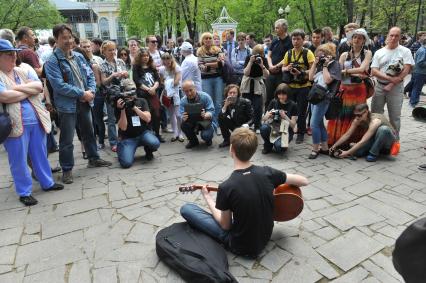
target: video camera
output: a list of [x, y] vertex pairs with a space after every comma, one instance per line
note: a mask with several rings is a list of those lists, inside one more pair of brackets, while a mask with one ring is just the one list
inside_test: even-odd
[[132, 89], [126, 92], [124, 87], [119, 85], [111, 85], [107, 87], [106, 88], [106, 98], [109, 104], [115, 108], [116, 106], [117, 108], [117, 101], [121, 98], [124, 102], [124, 107], [127, 109], [132, 109], [135, 104], [133, 97], [137, 96], [136, 95], [136, 89]]

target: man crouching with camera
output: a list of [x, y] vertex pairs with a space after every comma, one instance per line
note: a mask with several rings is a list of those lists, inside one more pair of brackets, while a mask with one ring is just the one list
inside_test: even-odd
[[146, 160], [153, 160], [153, 152], [159, 148], [160, 142], [153, 132], [149, 129], [148, 125], [151, 120], [151, 116], [147, 101], [142, 98], [137, 98], [132, 95], [121, 95], [116, 101], [116, 117], [118, 121], [118, 131], [119, 139], [117, 151], [119, 162], [122, 168], [127, 168], [131, 167], [134, 161], [135, 153], [138, 147], [143, 146], [146, 153]]
[[292, 139], [293, 139], [294, 131], [297, 121], [297, 104], [289, 99], [288, 98], [289, 87], [282, 82], [277, 88], [275, 92], [275, 98], [271, 101], [263, 118], [264, 123], [259, 130], [264, 141], [264, 148], [262, 151], [263, 154], [267, 154], [273, 151], [278, 153], [282, 153], [286, 151]]

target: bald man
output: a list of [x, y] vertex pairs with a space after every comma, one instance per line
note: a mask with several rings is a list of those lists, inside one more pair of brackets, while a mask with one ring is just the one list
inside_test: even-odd
[[371, 107], [371, 112], [383, 114], [385, 105], [386, 103], [389, 116], [389, 121], [397, 132], [397, 139], [399, 139], [401, 109], [403, 101], [403, 83], [404, 79], [409, 73], [414, 63], [412, 55], [409, 49], [398, 44], [401, 37], [401, 29], [398, 27], [394, 27], [389, 30], [386, 41], [386, 46], [378, 50], [374, 55], [371, 66], [372, 70], [372, 75], [376, 77], [378, 82], [375, 87], [375, 93], [372, 98]]

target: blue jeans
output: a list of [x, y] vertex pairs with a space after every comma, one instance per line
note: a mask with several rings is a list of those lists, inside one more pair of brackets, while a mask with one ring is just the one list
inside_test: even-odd
[[76, 125], [79, 127], [83, 145], [89, 160], [95, 160], [99, 159], [92, 121], [91, 108], [88, 103], [77, 102], [77, 108], [75, 113], [70, 113], [58, 112], [60, 120], [59, 155], [59, 162], [64, 172], [72, 170], [74, 164], [73, 147], [74, 132]]
[[423, 87], [426, 82], [426, 74], [420, 74], [414, 73], [412, 79], [413, 83], [411, 92], [410, 93], [410, 104], [414, 106], [415, 105], [419, 102], [419, 98]]
[[370, 138], [370, 140], [359, 149], [357, 150], [356, 155], [357, 157], [365, 156], [369, 154], [377, 156], [381, 153], [384, 154], [389, 154], [391, 149], [392, 145], [396, 139], [394, 132], [386, 125], [381, 125], [377, 130], [374, 136]]
[[142, 134], [137, 137], [124, 139], [118, 142], [117, 151], [118, 159], [120, 164], [122, 168], [127, 168], [131, 167], [134, 161], [135, 154], [137, 147], [144, 146], [145, 152], [147, 153], [151, 153], [155, 151], [159, 148], [160, 144], [158, 139], [153, 132], [149, 131], [150, 130], [145, 130]]
[[117, 138], [116, 121], [114, 113], [114, 109], [109, 103], [105, 103], [105, 98], [104, 96], [97, 94], [95, 97], [93, 110], [94, 112], [95, 122], [98, 128], [98, 140], [99, 144], [104, 144], [105, 134], [105, 124], [103, 120], [104, 112], [103, 113], [104, 105], [106, 104], [107, 113], [108, 119], [107, 118], [108, 128], [108, 138], [110, 146], [117, 145]]
[[311, 119], [310, 124], [312, 131], [312, 136], [313, 144], [319, 144], [322, 142], [327, 142], [328, 138], [327, 132], [325, 127], [324, 124], [324, 117], [326, 112], [327, 112], [329, 105], [329, 101], [330, 100], [326, 99], [321, 102], [315, 105], [311, 104]]
[[[264, 142], [264, 147], [266, 150], [270, 150], [273, 148], [275, 152], [282, 152], [286, 151], [287, 148], [285, 148], [281, 147], [281, 137], [276, 140], [273, 145], [270, 141], [271, 126], [268, 124], [263, 124], [260, 128], [260, 133]], [[293, 138], [293, 134], [294, 135], [293, 129], [289, 126], [289, 141], [290, 143]]]
[[192, 203], [187, 203], [181, 207], [180, 212], [181, 216], [188, 222], [188, 224], [197, 229], [212, 237], [227, 246], [229, 238], [229, 231], [223, 230], [213, 217], [212, 215], [198, 206]]
[[32, 192], [32, 178], [27, 163], [27, 156], [29, 155], [35, 175], [43, 190], [51, 187], [54, 183], [49, 162], [47, 158], [46, 139], [46, 135], [40, 124], [35, 124], [33, 125], [24, 125], [24, 130], [22, 135], [16, 138], [10, 137], [5, 140], [4, 145], [8, 154], [9, 165], [14, 182], [16, 193], [20, 196], [29, 196]]
[[218, 77], [210, 78], [206, 79], [202, 79], [202, 88], [203, 92], [206, 92], [212, 99], [214, 106], [215, 110], [213, 119], [214, 127], [217, 128], [218, 124], [218, 117], [221, 110], [221, 106], [223, 101], [223, 97], [224, 85], [222, 78], [220, 76]]
[[[190, 142], [194, 144], [199, 142], [197, 136], [199, 126], [195, 123], [189, 122], [188, 120], [184, 122], [183, 121], [181, 127], [186, 136], [189, 141]], [[203, 140], [207, 143], [212, 141], [214, 133], [213, 123], [206, 129], [202, 129], [201, 132], [200, 136], [202, 140]]]

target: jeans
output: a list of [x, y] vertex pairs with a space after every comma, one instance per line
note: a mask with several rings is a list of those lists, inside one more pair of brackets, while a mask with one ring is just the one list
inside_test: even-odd
[[307, 99], [310, 88], [311, 87], [304, 87], [302, 88], [290, 88], [289, 91], [289, 98], [295, 102], [297, 103], [298, 118], [297, 122], [298, 134], [302, 134], [306, 133], [306, 121], [307, 113], [308, 101]]
[[64, 172], [72, 170], [74, 163], [73, 148], [74, 130], [77, 125], [79, 127], [82, 139], [82, 142], [89, 160], [95, 160], [99, 159], [92, 121], [91, 108], [89, 103], [77, 102], [77, 108], [76, 113], [70, 113], [58, 112], [60, 119], [60, 126], [59, 151], [59, 162]]
[[[192, 144], [195, 144], [199, 142], [197, 136], [200, 126], [195, 123], [191, 122], [187, 120], [188, 121], [182, 122], [182, 123], [181, 127], [187, 138]], [[201, 129], [201, 133], [200, 135], [201, 139], [208, 143], [212, 141], [214, 132], [213, 124], [212, 124], [206, 129]]]
[[220, 76], [218, 77], [203, 79], [202, 80], [202, 88], [203, 92], [206, 92], [212, 98], [215, 110], [213, 120], [215, 129], [218, 125], [218, 117], [221, 110], [221, 106], [223, 101], [223, 97], [224, 85], [222, 78]]
[[311, 103], [311, 119], [310, 124], [312, 131], [312, 136], [313, 144], [319, 144], [323, 142], [327, 142], [328, 138], [327, 131], [324, 125], [324, 117], [326, 112], [327, 112], [329, 105], [329, 101], [330, 100], [326, 99], [321, 102], [315, 105]]
[[9, 165], [14, 182], [16, 193], [20, 196], [29, 196], [32, 192], [32, 179], [27, 163], [27, 156], [29, 155], [34, 173], [43, 189], [47, 189], [52, 186], [54, 183], [50, 166], [47, 158], [46, 139], [46, 135], [40, 124], [35, 124], [33, 125], [24, 125], [24, 129], [23, 134], [19, 137], [10, 137], [5, 140], [4, 145], [8, 154]]
[[410, 103], [413, 107], [414, 106], [419, 102], [419, 100], [421, 93], [423, 87], [426, 82], [426, 74], [420, 74], [414, 73], [412, 76], [413, 85], [410, 94]]
[[104, 105], [106, 104], [107, 113], [108, 119], [107, 118], [108, 128], [108, 138], [110, 146], [117, 145], [117, 138], [116, 121], [114, 112], [114, 108], [108, 103], [105, 103], [105, 99], [102, 95], [97, 95], [95, 96], [93, 112], [94, 111], [95, 122], [98, 128], [98, 138], [99, 144], [104, 144], [105, 134], [105, 124], [103, 120], [103, 116], [104, 112], [103, 113]]
[[259, 129], [261, 125], [261, 121], [263, 109], [263, 104], [262, 106], [263, 99], [262, 95], [252, 94], [243, 94], [242, 96], [245, 98], [250, 100], [253, 108], [254, 115], [253, 119], [254, 127], [255, 129]]
[[391, 149], [392, 145], [396, 139], [393, 131], [386, 125], [381, 125], [377, 130], [374, 136], [370, 138], [370, 140], [359, 149], [358, 149], [355, 155], [359, 157], [361, 156], [365, 156], [369, 154], [377, 156], [381, 153], [384, 154], [389, 154]]
[[145, 153], [151, 153], [155, 151], [160, 147], [160, 143], [157, 137], [149, 130], [145, 130], [142, 134], [137, 137], [124, 139], [118, 142], [117, 151], [118, 159], [120, 164], [122, 168], [127, 168], [131, 167], [134, 161], [135, 153], [138, 146], [144, 146]]
[[[264, 141], [264, 147], [266, 150], [270, 150], [273, 148], [275, 152], [282, 152], [286, 151], [286, 148], [281, 147], [281, 137], [276, 140], [273, 145], [270, 141], [271, 126], [268, 124], [263, 124], [260, 128], [260, 133]], [[293, 138], [294, 133], [292, 128], [290, 126], [288, 134], [289, 138], [289, 142], [291, 142]]]
[[229, 231], [222, 229], [217, 221], [213, 218], [212, 214], [209, 213], [193, 203], [189, 203], [182, 206], [180, 210], [181, 216], [187, 221], [189, 225], [201, 231], [217, 240], [222, 243], [226, 245], [228, 244], [229, 236]]

